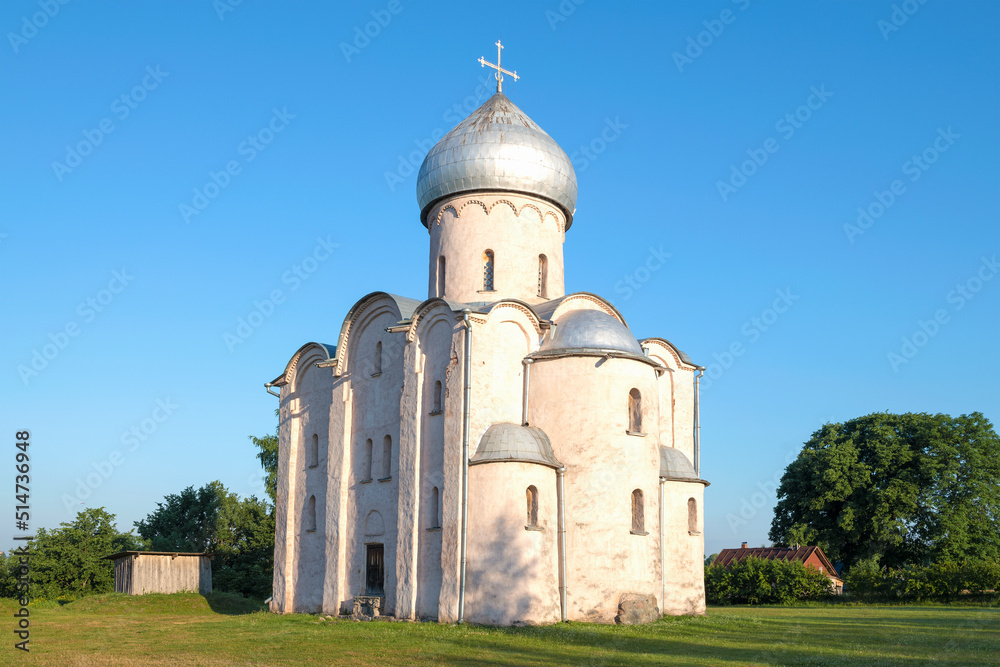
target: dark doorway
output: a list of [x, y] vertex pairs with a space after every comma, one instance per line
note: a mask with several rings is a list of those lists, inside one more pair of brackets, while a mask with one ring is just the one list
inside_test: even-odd
[[366, 595], [375, 596], [384, 596], [384, 546], [381, 544], [367, 544], [366, 571]]

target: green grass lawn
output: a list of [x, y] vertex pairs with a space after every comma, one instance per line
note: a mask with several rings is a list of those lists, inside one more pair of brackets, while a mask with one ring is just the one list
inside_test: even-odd
[[60, 606], [49, 601], [32, 607], [30, 656], [14, 649], [14, 600], [0, 600], [0, 613], [7, 623], [0, 655], [1, 664], [120, 665], [175, 664], [335, 664], [398, 667], [405, 665], [797, 665], [1000, 665], [1000, 609], [983, 607], [818, 605], [798, 607], [712, 607], [704, 618], [668, 618], [646, 626], [621, 627], [575, 623], [533, 628], [501, 628], [379, 621], [362, 623], [340, 620], [320, 623], [315, 616], [297, 615], [280, 616], [254, 610], [254, 605], [235, 596], [181, 594], [140, 596], [98, 595]]

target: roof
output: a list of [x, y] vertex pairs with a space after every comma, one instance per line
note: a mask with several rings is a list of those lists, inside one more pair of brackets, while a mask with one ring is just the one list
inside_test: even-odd
[[575, 172], [568, 156], [553, 139], [502, 93], [497, 92], [447, 134], [429, 151], [420, 168], [417, 180], [417, 197], [421, 212], [421, 221], [426, 225], [426, 217], [434, 203], [447, 196], [462, 192], [489, 191], [510, 191], [537, 196], [551, 201], [560, 207], [566, 215], [566, 229], [571, 225], [578, 193]]
[[581, 309], [568, 312], [560, 316], [539, 349], [540, 352], [550, 352], [558, 350], [590, 349], [607, 350], [615, 350], [640, 356], [644, 356], [638, 341], [634, 338], [628, 328], [613, 316], [603, 311], [587, 309]]
[[675, 480], [687, 480], [698, 481], [699, 477], [695, 471], [693, 466], [684, 453], [675, 447], [671, 447], [660, 445], [660, 477]]
[[803, 546], [796, 548], [772, 547], [723, 549], [712, 563], [713, 566], [718, 565], [726, 567], [730, 564], [751, 556], [767, 560], [782, 560], [806, 563], [814, 554], [824, 568], [826, 574], [837, 577], [837, 571], [819, 546]]
[[510, 423], [498, 423], [490, 426], [480, 440], [475, 453], [470, 459], [470, 465], [494, 462], [515, 462], [534, 463], [558, 469], [564, 467], [555, 457], [548, 437], [542, 429]]
[[114, 560], [128, 556], [148, 555], [169, 556], [175, 557], [182, 556], [205, 556], [210, 558], [214, 555], [206, 552], [175, 552], [153, 551], [124, 551], [102, 557], [105, 559]]

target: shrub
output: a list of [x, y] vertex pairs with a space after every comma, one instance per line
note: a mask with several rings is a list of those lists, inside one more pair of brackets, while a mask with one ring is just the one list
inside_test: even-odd
[[972, 560], [959, 563], [951, 561], [893, 569], [881, 567], [877, 557], [861, 561], [848, 572], [845, 578], [845, 588], [853, 597], [866, 602], [905, 600], [917, 601], [928, 600], [953, 600], [967, 594], [981, 595], [1000, 590], [1000, 562], [989, 560]]
[[816, 599], [830, 594], [831, 582], [827, 576], [815, 569], [798, 562], [762, 559], [754, 557], [748, 557], [726, 567], [715, 565], [706, 567], [705, 578], [707, 602], [713, 604], [751, 604], [786, 603], [798, 600]]

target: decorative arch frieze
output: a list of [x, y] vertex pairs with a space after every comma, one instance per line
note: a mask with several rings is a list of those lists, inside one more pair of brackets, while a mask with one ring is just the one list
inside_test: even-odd
[[334, 367], [334, 376], [339, 376], [343, 374], [349, 356], [348, 351], [351, 341], [351, 335], [365, 317], [365, 322], [387, 312], [394, 314], [397, 319], [402, 318], [394, 298], [389, 294], [382, 292], [376, 292], [362, 298], [350, 311], [344, 322], [336, 350], [336, 363]]
[[493, 209], [502, 204], [508, 205], [518, 219], [526, 209], [531, 209], [538, 215], [539, 223], [544, 223], [546, 217], [551, 217], [561, 233], [565, 233], [565, 218], [553, 208], [547, 208], [543, 211], [538, 205], [529, 202], [522, 205], [519, 210], [514, 201], [502, 198], [494, 200], [490, 205], [480, 199], [469, 199], [464, 201], [456, 207], [452, 201], [440, 208], [436, 216], [435, 224], [439, 226], [446, 210], [451, 210], [456, 219], [461, 217], [462, 211], [469, 205], [479, 205], [487, 216], [491, 214]]
[[489, 312], [489, 319], [492, 319], [495, 312], [506, 309], [512, 309], [523, 314], [533, 327], [537, 335], [541, 336], [543, 331], [541, 325], [541, 320], [537, 313], [525, 303], [515, 300], [505, 300], [497, 302], [493, 305]]

